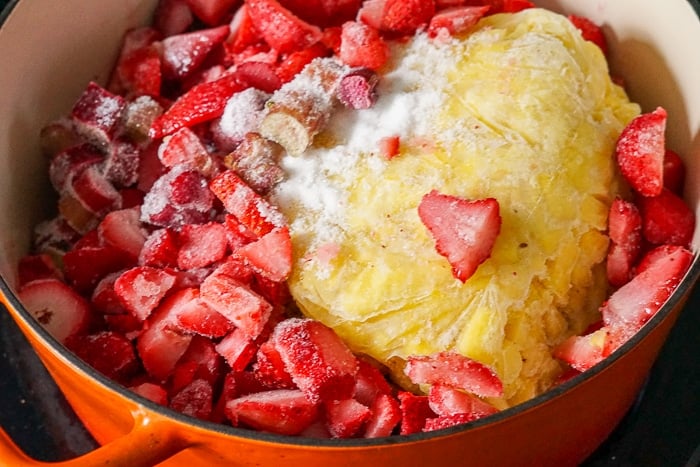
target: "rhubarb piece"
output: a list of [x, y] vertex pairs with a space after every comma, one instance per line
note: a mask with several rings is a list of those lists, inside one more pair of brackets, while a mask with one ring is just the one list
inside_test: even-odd
[[71, 186], [74, 178], [87, 168], [101, 163], [105, 157], [92, 145], [84, 143], [70, 147], [57, 153], [51, 160], [49, 166], [49, 178], [52, 185], [55, 190], [62, 194]]
[[114, 186], [100, 171], [97, 167], [93, 165], [85, 169], [78, 175], [72, 179], [71, 188], [75, 198], [88, 211], [98, 217], [102, 217], [110, 211], [121, 207], [121, 196], [118, 190]]
[[339, 101], [348, 107], [355, 109], [364, 109], [372, 107], [377, 99], [376, 86], [379, 81], [379, 76], [374, 70], [367, 68], [356, 68], [345, 74], [341, 79], [337, 90]]
[[76, 130], [85, 138], [98, 147], [106, 148], [112, 139], [118, 126], [125, 103], [124, 98], [111, 93], [94, 82], [90, 82], [72, 108], [71, 114]]
[[258, 193], [263, 195], [269, 192], [273, 187], [284, 179], [285, 173], [277, 162], [281, 158], [283, 150], [280, 145], [255, 133], [248, 133], [243, 138], [238, 147], [224, 159], [225, 165], [236, 172], [246, 183]]
[[122, 115], [122, 125], [126, 134], [132, 139], [137, 142], [145, 142], [148, 137], [148, 132], [155, 119], [161, 115], [164, 110], [161, 104], [150, 96], [142, 95], [127, 103]]
[[213, 122], [211, 126], [213, 137], [220, 149], [224, 151], [232, 151], [245, 140], [248, 134], [256, 131], [264, 113], [264, 105], [270, 95], [256, 88], [251, 87], [232, 96], [227, 102], [221, 117]]
[[43, 127], [40, 132], [39, 139], [42, 153], [50, 159], [52, 159], [58, 154], [72, 147], [82, 143], [82, 139], [74, 129], [71, 121], [64, 118], [51, 123]]
[[140, 153], [135, 144], [123, 139], [117, 138], [110, 146], [100, 167], [100, 169], [107, 181], [117, 188], [131, 187], [138, 181], [139, 169]]

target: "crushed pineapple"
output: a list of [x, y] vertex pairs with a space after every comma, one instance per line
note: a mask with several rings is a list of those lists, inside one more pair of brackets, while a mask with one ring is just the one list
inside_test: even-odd
[[[533, 397], [550, 386], [562, 369], [550, 353], [553, 346], [572, 334], [578, 334], [597, 317], [597, 309], [607, 292], [603, 264], [607, 249], [607, 211], [619, 189], [612, 153], [618, 133], [640, 110], [610, 78], [604, 56], [594, 44], [585, 41], [566, 18], [546, 10], [530, 9], [517, 14], [487, 16], [467, 36], [441, 44], [421, 34], [408, 43], [394, 45], [391, 62], [383, 72], [375, 107], [360, 111], [338, 110], [320, 141], [335, 141], [335, 145], [314, 146], [298, 157], [286, 156], [282, 163], [290, 178], [274, 192], [275, 201], [289, 219], [296, 260], [290, 290], [304, 313], [333, 327], [355, 351], [385, 362], [452, 349], [492, 367], [504, 382], [505, 397], [491, 402], [502, 408]], [[420, 198], [431, 190], [472, 199], [492, 197], [498, 200], [503, 221], [492, 255], [465, 284], [454, 278], [446, 258], [437, 253], [433, 241], [416, 213]], [[386, 161], [377, 149], [380, 137], [400, 135], [400, 155]]]

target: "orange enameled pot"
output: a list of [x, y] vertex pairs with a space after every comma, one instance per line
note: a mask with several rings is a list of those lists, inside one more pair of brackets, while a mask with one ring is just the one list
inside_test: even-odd
[[[51, 0], [12, 1], [1, 18], [0, 41], [0, 227], [0, 297], [82, 421], [102, 447], [79, 458], [58, 465], [99, 465], [150, 466], [162, 461], [167, 465], [223, 465], [248, 466], [357, 465], [406, 466], [433, 465], [574, 465], [587, 457], [610, 433], [631, 406], [677, 316], [700, 275], [700, 263], [696, 259], [676, 292], [644, 329], [603, 364], [528, 402], [471, 424], [431, 433], [371, 440], [311, 440], [272, 435], [202, 422], [176, 413], [130, 393], [89, 368], [43, 330], [22, 307], [15, 294], [17, 260], [28, 250], [32, 226], [45, 215], [48, 194], [45, 163], [39, 154], [37, 134], [42, 126], [65, 112], [90, 78], [104, 82], [126, 28], [147, 23], [156, 1], [135, 0], [62, 0], [60, 8]], [[604, 1], [548, 0], [534, 3], [559, 11], [583, 15], [604, 26], [610, 42], [613, 72], [625, 78], [631, 97], [648, 110], [661, 104], [669, 110], [668, 145], [684, 156], [688, 171], [685, 197], [698, 215], [700, 208], [700, 57], [689, 44], [700, 43], [699, 4], [694, 0], [612, 0]], [[43, 465], [25, 456], [0, 429], [0, 465]], [[696, 228], [692, 249], [700, 247], [700, 229]]]

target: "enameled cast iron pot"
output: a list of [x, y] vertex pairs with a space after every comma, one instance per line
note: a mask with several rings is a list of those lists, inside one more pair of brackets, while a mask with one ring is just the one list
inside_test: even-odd
[[[66, 350], [26, 313], [15, 294], [17, 260], [28, 251], [33, 225], [46, 216], [49, 193], [45, 163], [40, 154], [37, 137], [41, 126], [65, 113], [90, 79], [105, 82], [126, 28], [148, 23], [156, 1], [138, 0], [24, 0], [11, 2], [0, 19], [0, 187], [0, 299], [22, 330], [86, 427], [102, 447], [79, 458], [57, 464], [68, 466], [122, 465], [131, 467], [149, 466], [165, 460], [166, 465], [295, 466], [333, 466], [516, 465], [574, 465], [587, 457], [607, 437], [633, 403], [669, 331], [700, 274], [700, 263], [697, 259], [673, 296], [643, 330], [601, 365], [528, 402], [472, 424], [432, 433], [372, 440], [307, 440], [254, 432], [207, 423], [175, 413], [131, 393], [101, 376]], [[700, 44], [700, 4], [695, 0], [545, 0], [534, 3], [557, 11], [584, 15], [603, 26], [610, 44], [613, 73], [624, 77], [632, 99], [640, 102], [646, 112], [661, 104], [669, 111], [667, 145], [683, 155], [688, 171], [685, 197], [700, 218], [700, 55], [692, 44]], [[44, 465], [23, 454], [0, 429], [0, 465]], [[697, 226], [692, 249], [700, 249], [700, 230]]]

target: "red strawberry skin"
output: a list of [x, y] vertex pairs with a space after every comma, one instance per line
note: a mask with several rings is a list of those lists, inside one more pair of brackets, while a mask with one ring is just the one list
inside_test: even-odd
[[685, 246], [689, 245], [695, 229], [695, 215], [684, 201], [684, 200], [669, 190], [664, 188], [658, 196], [640, 198], [638, 203], [642, 218], [642, 231], [645, 239], [654, 245], [667, 244]]

